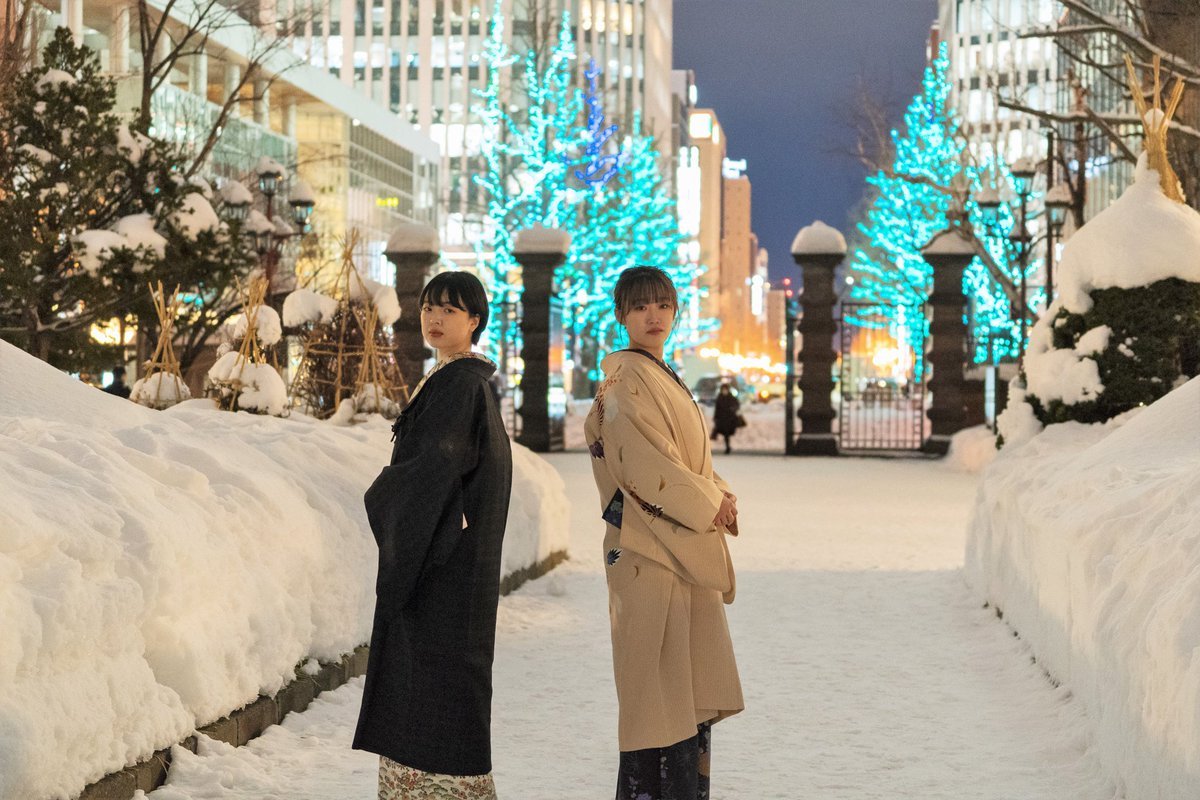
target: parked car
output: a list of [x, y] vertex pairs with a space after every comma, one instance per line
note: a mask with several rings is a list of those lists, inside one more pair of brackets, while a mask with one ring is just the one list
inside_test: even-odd
[[715, 400], [722, 383], [729, 383], [734, 394], [742, 402], [747, 402], [755, 397], [755, 391], [744, 379], [739, 376], [706, 375], [697, 379], [692, 388], [693, 396], [698, 403], [709, 405], [715, 405]]

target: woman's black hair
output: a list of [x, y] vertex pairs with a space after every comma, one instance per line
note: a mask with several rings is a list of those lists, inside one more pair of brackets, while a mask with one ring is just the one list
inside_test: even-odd
[[676, 319], [680, 312], [677, 290], [667, 273], [660, 268], [649, 266], [639, 266], [626, 269], [619, 276], [613, 294], [615, 311], [619, 321], [637, 305], [668, 302], [674, 307]]
[[450, 305], [465, 311], [471, 316], [478, 316], [480, 322], [472, 334], [472, 343], [477, 344], [488, 323], [489, 315], [489, 304], [483, 285], [475, 275], [464, 271], [446, 271], [437, 274], [426, 284], [420, 295], [418, 305], [423, 306], [427, 303], [434, 305]]

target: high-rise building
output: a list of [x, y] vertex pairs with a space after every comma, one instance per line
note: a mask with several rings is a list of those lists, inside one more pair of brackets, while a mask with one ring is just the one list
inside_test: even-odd
[[493, 15], [505, 15], [505, 38], [518, 54], [532, 48], [547, 49], [557, 37], [563, 12], [569, 15], [578, 60], [575, 71], [579, 86], [588, 85], [584, 74], [593, 58], [602, 71], [597, 81], [609, 121], [628, 127], [638, 110], [645, 130], [657, 136], [663, 156], [670, 157], [671, 100], [672, 0], [295, 0], [289, 11], [311, 8], [316, 12], [297, 34], [294, 51], [344, 84], [375, 100], [433, 139], [441, 149], [444, 183], [438, 200], [443, 212], [443, 245], [469, 260], [487, 198], [470, 178], [478, 169], [482, 124], [472, 110], [489, 77], [482, 53]]
[[948, 46], [954, 99], [972, 154], [984, 162], [998, 155], [1011, 163], [1024, 156], [1043, 158], [1047, 149], [1041, 120], [999, 105], [999, 96], [1016, 99], [1034, 109], [1053, 112], [1059, 97], [1059, 59], [1052, 39], [1024, 35], [1052, 24], [1058, 4], [1053, 0], [940, 0], [939, 23], [931, 42], [934, 56], [941, 41]]
[[[1054, 124], [1041, 117], [1000, 106], [998, 99], [1003, 96], [1029, 108], [1063, 118], [1091, 109], [1099, 114], [1129, 112], [1120, 62], [1125, 50], [1115, 35], [1087, 27], [1088, 20], [1064, 9], [1057, 0], [940, 0], [938, 24], [931, 41], [934, 53], [940, 40], [948, 44], [955, 101], [972, 154], [984, 163], [998, 154], [1011, 163], [1025, 155], [1042, 162], [1048, 151], [1047, 129], [1053, 127], [1057, 135], [1059, 152], [1074, 153], [1077, 124]], [[1087, 156], [1083, 165], [1088, 185], [1085, 217], [1092, 217], [1120, 195], [1132, 179], [1132, 166], [1115, 152], [1109, 139], [1090, 124], [1079, 123]], [[1090, 53], [1083, 60], [1063, 50], [1049, 33], [1061, 25], [1079, 25], [1079, 32], [1073, 35], [1073, 48]], [[1095, 11], [1126, 22], [1130, 11], [1125, 0], [1093, 0], [1089, 5]], [[1118, 65], [1116, 82], [1104, 73], [1100, 65]]]

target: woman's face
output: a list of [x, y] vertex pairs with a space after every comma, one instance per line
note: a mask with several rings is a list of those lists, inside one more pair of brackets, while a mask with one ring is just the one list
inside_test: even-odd
[[421, 308], [420, 317], [422, 334], [428, 345], [442, 353], [450, 354], [470, 351], [472, 334], [479, 324], [479, 315], [471, 315], [465, 310], [449, 304], [436, 304], [427, 299]]
[[632, 347], [652, 351], [660, 351], [671, 334], [676, 312], [674, 304], [665, 301], [636, 304], [626, 312], [621, 322], [627, 329]]

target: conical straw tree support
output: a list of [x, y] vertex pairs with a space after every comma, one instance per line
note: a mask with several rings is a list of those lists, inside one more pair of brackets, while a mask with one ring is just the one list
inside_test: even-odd
[[173, 339], [180, 306], [178, 298], [179, 286], [172, 292], [168, 302], [161, 280], [156, 287], [152, 284], [148, 284], [159, 325], [159, 335], [153, 355], [145, 364], [145, 374], [132, 386], [130, 398], [134, 403], [158, 409], [164, 409], [190, 398], [190, 392], [182, 377], [179, 362], [173, 349]]

